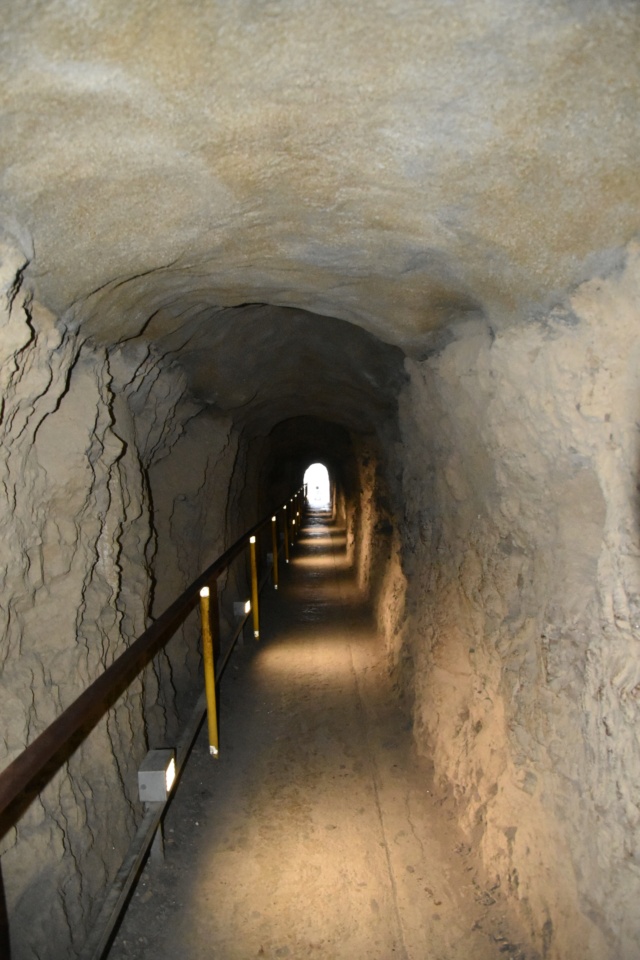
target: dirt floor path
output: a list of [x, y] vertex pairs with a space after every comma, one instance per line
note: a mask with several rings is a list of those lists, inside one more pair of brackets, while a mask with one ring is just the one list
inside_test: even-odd
[[431, 790], [429, 767], [413, 752], [410, 728], [390, 688], [382, 648], [346, 565], [344, 532], [330, 525], [323, 515], [311, 516], [278, 591], [262, 594], [262, 640], [241, 650], [223, 680], [220, 760], [210, 760], [205, 737], [200, 735], [166, 818], [166, 861], [147, 865], [110, 954], [110, 960], [248, 960], [252, 958], [317, 958], [321, 960], [484, 960], [525, 957], [507, 936], [499, 893], [485, 889], [475, 860]]

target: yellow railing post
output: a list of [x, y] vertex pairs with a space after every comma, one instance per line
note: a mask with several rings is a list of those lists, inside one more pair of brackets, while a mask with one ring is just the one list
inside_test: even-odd
[[211, 616], [209, 587], [203, 587], [200, 591], [200, 609], [202, 632], [204, 669], [210, 755], [217, 758], [219, 754], [218, 726], [214, 658], [214, 638], [212, 632], [212, 626], [216, 636], [216, 641], [219, 628], [219, 619], [217, 589], [218, 584], [214, 585], [213, 608], [213, 622]]
[[288, 521], [287, 505], [284, 505], [283, 510], [284, 543], [285, 555], [285, 560], [286, 564], [289, 564], [290, 558], [289, 530]]
[[251, 536], [250, 541], [251, 586], [252, 602], [252, 610], [254, 633], [254, 638], [259, 639], [259, 602], [258, 579], [256, 549], [256, 536]]
[[273, 583], [274, 589], [278, 590], [278, 542], [277, 519], [276, 515], [274, 515], [271, 520], [272, 534], [273, 568], [272, 566]]

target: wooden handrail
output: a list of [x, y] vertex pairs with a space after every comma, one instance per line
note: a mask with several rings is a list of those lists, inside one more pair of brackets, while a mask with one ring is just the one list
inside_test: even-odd
[[[243, 535], [205, 570], [100, 676], [87, 687], [83, 693], [0, 773], [0, 838], [18, 817], [7, 818], [3, 816], [37, 780], [48, 780], [151, 659], [166, 645], [197, 603], [200, 589], [212, 584], [245, 547], [250, 537], [255, 535], [272, 520], [274, 510]], [[283, 504], [275, 512], [282, 510]]]

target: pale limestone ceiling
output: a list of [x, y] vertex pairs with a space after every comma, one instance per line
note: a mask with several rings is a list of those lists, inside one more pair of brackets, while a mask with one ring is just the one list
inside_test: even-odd
[[[11, 0], [3, 5], [0, 157], [4, 216], [31, 237], [36, 251], [31, 270], [39, 295], [56, 311], [72, 309], [82, 321], [92, 312], [91, 292], [102, 287], [98, 319], [112, 337], [134, 333], [138, 320], [168, 301], [222, 306], [249, 301], [288, 305], [357, 322], [388, 341], [411, 346], [428, 331], [461, 315], [508, 315], [515, 307], [543, 301], [579, 278], [603, 252], [622, 246], [638, 229], [640, 209], [638, 91], [640, 5], [634, 0], [366, 0]], [[130, 286], [126, 278], [146, 273]]]

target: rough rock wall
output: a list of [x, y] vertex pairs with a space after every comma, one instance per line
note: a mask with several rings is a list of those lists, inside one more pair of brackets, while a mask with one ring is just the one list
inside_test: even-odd
[[[205, 569], [221, 554], [231, 541], [227, 536], [226, 502], [228, 489], [238, 449], [238, 438], [229, 420], [204, 410], [186, 423], [182, 434], [169, 454], [153, 465], [149, 472], [157, 546], [154, 562], [154, 613], [159, 614]], [[202, 688], [199, 620], [195, 611], [153, 663], [153, 676], [148, 678], [146, 716], [152, 746], [175, 743], [177, 732]], [[218, 585], [222, 588], [226, 578], [221, 577]]]
[[390, 484], [395, 485], [390, 473], [394, 441], [390, 424], [382, 431], [385, 442], [381, 443], [381, 450], [362, 440], [356, 443], [356, 495], [349, 499], [338, 498], [338, 523], [342, 512], [347, 531], [347, 546], [348, 558], [353, 564], [358, 585], [372, 605], [372, 613], [381, 634], [385, 639], [390, 668], [395, 672], [403, 655], [403, 640], [405, 625], [404, 611], [406, 590], [406, 582], [402, 566], [402, 543], [398, 525], [390, 500]]
[[380, 457], [376, 449], [370, 444], [361, 440], [355, 444], [357, 472], [356, 496], [346, 504], [347, 524], [347, 547], [350, 559], [354, 564], [358, 585], [369, 597], [373, 594], [378, 583], [383, 563], [384, 547], [381, 543], [381, 539], [386, 539], [392, 532]]
[[[265, 480], [262, 467], [269, 444], [265, 437], [236, 436], [233, 446], [233, 458], [229, 460], [226, 496], [226, 518], [227, 546], [231, 545], [242, 536], [274, 507], [272, 492]], [[233, 602], [250, 598], [251, 591], [249, 550], [247, 546], [233, 562], [219, 582], [221, 629], [223, 633], [232, 634], [238, 624], [233, 612]], [[267, 555], [272, 549], [271, 528], [268, 524], [257, 536], [257, 557], [259, 579], [263, 577], [268, 561]], [[286, 482], [285, 489], [291, 493], [291, 486]], [[283, 494], [279, 490], [278, 499]]]
[[[3, 724], [2, 761], [3, 766], [54, 719], [144, 625], [146, 584], [126, 577], [151, 533], [138, 460], [114, 427], [107, 355], [84, 347], [19, 287], [23, 262], [13, 250], [3, 256], [2, 325], [2, 431], [1, 460], [3, 507], [0, 511], [2, 563], [2, 641], [1, 645]], [[133, 686], [2, 840], [2, 866], [15, 958], [58, 957], [79, 946], [92, 904], [126, 847], [133, 823], [127, 757], [143, 749], [142, 730], [132, 726], [131, 717], [139, 708], [140, 685]]]
[[640, 606], [638, 462], [640, 249], [632, 245], [624, 269], [582, 284], [564, 304], [543, 317], [494, 333], [473, 323], [459, 329], [455, 341], [424, 362], [406, 361], [411, 382], [400, 401], [404, 451], [404, 570], [409, 582], [403, 656], [414, 705], [417, 743], [434, 757], [437, 775], [455, 792], [464, 826], [480, 843], [486, 865], [519, 903], [542, 957], [631, 960], [638, 956], [640, 877], [640, 755], [637, 731], [640, 718]]
[[[185, 398], [185, 378], [146, 347], [110, 351], [87, 344], [32, 299], [20, 282], [26, 258], [12, 243], [4, 243], [0, 255], [0, 432], [0, 496], [0, 573], [2, 589], [0, 649], [2, 720], [0, 764], [4, 767], [147, 627], [156, 545], [152, 519], [166, 526], [163, 506], [150, 500], [147, 467], [159, 459], [180, 461], [182, 423], [197, 411]], [[50, 960], [77, 955], [106, 886], [123, 859], [140, 812], [136, 786], [138, 762], [147, 749], [144, 710], [157, 695], [168, 703], [174, 691], [158, 690], [158, 672], [151, 669], [127, 691], [0, 842], [13, 960]], [[209, 515], [201, 517], [214, 541], [219, 534]], [[212, 544], [199, 542], [200, 558]], [[194, 537], [197, 524], [192, 518], [189, 531]]]

